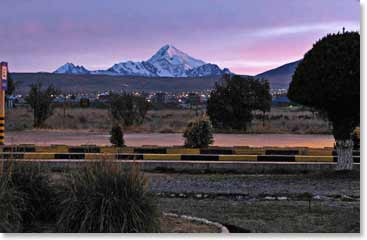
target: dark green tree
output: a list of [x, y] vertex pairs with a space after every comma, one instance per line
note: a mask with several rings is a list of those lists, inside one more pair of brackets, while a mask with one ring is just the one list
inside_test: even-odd
[[353, 142], [351, 138], [352, 132], [360, 123], [360, 34], [357, 32], [344, 32], [346, 33], [330, 34], [315, 43], [312, 49], [305, 54], [304, 58], [297, 68], [294, 74], [289, 87], [288, 96], [291, 100], [314, 109], [319, 112], [329, 120], [333, 128], [333, 134], [336, 141], [336, 146], [338, 157], [337, 170], [350, 170], [353, 166], [353, 160], [352, 156]]
[[57, 90], [51, 85], [49, 86], [45, 89], [43, 89], [42, 85], [40, 82], [33, 84], [30, 86], [30, 90], [28, 95], [25, 100], [29, 103], [33, 110], [34, 119], [34, 123], [33, 126], [36, 127], [42, 127], [47, 118], [51, 115], [53, 111], [52, 102], [56, 94], [57, 95], [58, 94], [58, 90]]
[[263, 118], [263, 126], [265, 123], [265, 116], [266, 112], [270, 112], [271, 108], [272, 101], [272, 97], [270, 93], [270, 85], [268, 81], [264, 79], [260, 79], [262, 80], [259, 80], [259, 84], [256, 85], [256, 101], [255, 99], [256, 105], [256, 109], [262, 112]]
[[111, 137], [110, 138], [110, 142], [115, 146], [119, 147], [123, 147], [124, 145], [124, 141], [122, 128], [118, 125], [113, 125], [110, 133]]
[[232, 76], [226, 75], [221, 83], [216, 83], [215, 88], [211, 93], [207, 103], [207, 113], [212, 123], [216, 128], [229, 129], [246, 130], [253, 118], [252, 111], [257, 110], [266, 111], [270, 108], [271, 100], [271, 96], [269, 92], [269, 85], [267, 81], [263, 80], [259, 80], [253, 77], [247, 76], [240, 76], [236, 75]]
[[6, 95], [8, 95], [8, 96], [13, 94], [15, 90], [15, 83], [10, 73], [8, 72], [7, 86]]
[[110, 110], [114, 123], [122, 122], [123, 126], [130, 126], [134, 124], [140, 124], [142, 123], [149, 108], [149, 105], [144, 96], [135, 96], [128, 93], [124, 93], [120, 95], [116, 94], [112, 94], [110, 97]]
[[194, 148], [198, 148], [207, 147], [211, 144], [213, 143], [213, 129], [210, 120], [205, 117], [201, 117], [189, 123], [183, 135], [185, 139], [185, 146], [187, 147]]

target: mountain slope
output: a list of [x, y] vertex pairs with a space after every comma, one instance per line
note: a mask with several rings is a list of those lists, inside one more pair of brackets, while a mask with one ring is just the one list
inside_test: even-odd
[[136, 62], [130, 61], [118, 63], [105, 70], [88, 71], [83, 67], [75, 66], [74, 64], [68, 63], [58, 69], [53, 73], [76, 74], [92, 74], [122, 76], [133, 76], [156, 77], [177, 77], [210, 76], [215, 76], [222, 75], [230, 71], [227, 69], [221, 69], [215, 64], [206, 63], [203, 61], [192, 57], [173, 46], [167, 44], [161, 48], [150, 58], [146, 61]]
[[61, 74], [69, 73], [72, 74], [88, 74], [90, 73], [87, 69], [82, 66], [75, 65], [72, 63], [67, 63], [65, 64], [54, 71], [54, 73]]
[[157, 75], [164, 77], [177, 77], [186, 76], [186, 71], [199, 67], [205, 64], [203, 61], [193, 58], [171, 45], [165, 45], [155, 54], [147, 61], [154, 66], [157, 70]]
[[183, 78], [179, 77], [174, 78], [162, 77], [121, 76], [103, 75], [91, 74], [87, 75], [81, 74], [63, 74], [41, 73], [12, 73], [12, 78], [17, 82], [16, 93], [25, 95], [28, 94], [31, 84], [41, 82], [45, 87], [51, 84], [64, 93], [88, 93], [93, 95], [97, 92], [112, 91], [117, 91], [124, 90], [129, 92], [132, 91], [156, 92], [160, 91], [175, 92], [201, 91], [213, 88], [216, 82], [220, 80], [222, 76], [196, 77], [187, 77]]
[[287, 89], [292, 79], [292, 77], [298, 65], [301, 61], [302, 60], [297, 60], [299, 61], [292, 62], [281, 66], [271, 70], [269, 70], [260, 74], [256, 75], [255, 77], [259, 78], [263, 78], [269, 80], [272, 89], [273, 88], [282, 88]]

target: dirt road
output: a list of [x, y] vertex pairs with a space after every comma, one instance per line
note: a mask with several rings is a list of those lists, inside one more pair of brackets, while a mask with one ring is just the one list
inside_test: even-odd
[[[251, 146], [255, 147], [268, 146], [294, 146], [317, 147], [332, 147], [334, 143], [334, 138], [330, 135], [311, 135], [289, 134], [214, 134], [214, 146]], [[100, 132], [93, 132], [82, 130], [29, 130], [27, 131], [22, 131], [6, 132], [5, 137], [5, 144], [29, 144], [46, 145], [55, 144], [78, 145], [85, 144], [110, 145], [108, 133]], [[153, 133], [149, 134], [141, 133], [131, 133], [124, 136], [125, 142], [128, 146], [154, 145], [163, 146], [184, 145], [184, 140], [181, 134], [173, 134]]]

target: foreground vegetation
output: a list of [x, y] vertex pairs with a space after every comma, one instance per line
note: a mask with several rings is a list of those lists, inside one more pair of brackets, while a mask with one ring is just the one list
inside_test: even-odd
[[[254, 119], [249, 127], [246, 131], [248, 133], [284, 133], [307, 134], [331, 134], [331, 130], [329, 124], [317, 115], [309, 111], [300, 108], [278, 107], [273, 107], [270, 113], [265, 113], [265, 121], [261, 112], [255, 112]], [[93, 108], [65, 108], [56, 108], [51, 116], [46, 120], [44, 128], [51, 129], [85, 129], [87, 130], [109, 132], [111, 128], [111, 117], [107, 109]], [[140, 133], [183, 133], [189, 122], [201, 114], [201, 110], [197, 111], [188, 109], [178, 109], [174, 110], [150, 110], [141, 124], [135, 124], [124, 129], [124, 133], [129, 133], [133, 132]], [[32, 109], [25, 107], [17, 107], [7, 113], [6, 118], [6, 129], [12, 131], [18, 131], [32, 129], [33, 118]], [[242, 133], [240, 131], [215, 129], [215, 132]]]
[[109, 162], [96, 163], [65, 175], [64, 180], [59, 182], [51, 181], [51, 173], [43, 169], [39, 169], [36, 165], [24, 164], [18, 164], [10, 162], [1, 173], [0, 178], [0, 232], [41, 232], [45, 231], [68, 232], [156, 232], [160, 231], [159, 225], [160, 217], [155, 199], [147, 190], [147, 182], [138, 169], [123, 169]]
[[353, 142], [352, 138], [353, 132], [360, 124], [360, 36], [359, 32], [344, 32], [344, 29], [342, 33], [333, 34], [329, 34], [314, 44], [312, 49], [306, 53], [303, 59], [298, 66], [293, 76], [289, 87], [288, 96], [290, 100], [311, 108], [323, 115], [331, 124], [333, 128], [333, 135], [336, 141], [336, 149], [338, 157], [336, 170], [353, 170]]

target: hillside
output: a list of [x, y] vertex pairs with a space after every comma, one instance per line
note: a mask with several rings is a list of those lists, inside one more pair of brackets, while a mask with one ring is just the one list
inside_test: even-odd
[[256, 75], [257, 78], [263, 78], [269, 80], [272, 89], [273, 88], [282, 88], [287, 89], [292, 79], [293, 74], [301, 60], [286, 64], [274, 69], [270, 70], [267, 71], [260, 74]]
[[191, 77], [135, 77], [119, 76], [97, 75], [58, 74], [46, 73], [12, 73], [12, 77], [17, 83], [17, 93], [22, 94], [27, 93], [29, 89], [29, 85], [38, 81], [42, 83], [46, 86], [52, 84], [64, 92], [69, 93], [74, 93], [81, 92], [88, 93], [106, 91], [112, 90], [117, 91], [121, 90], [134, 91], [168, 91], [172, 92], [191, 91], [208, 89], [213, 87], [215, 82], [222, 78], [219, 76], [190, 78]]

